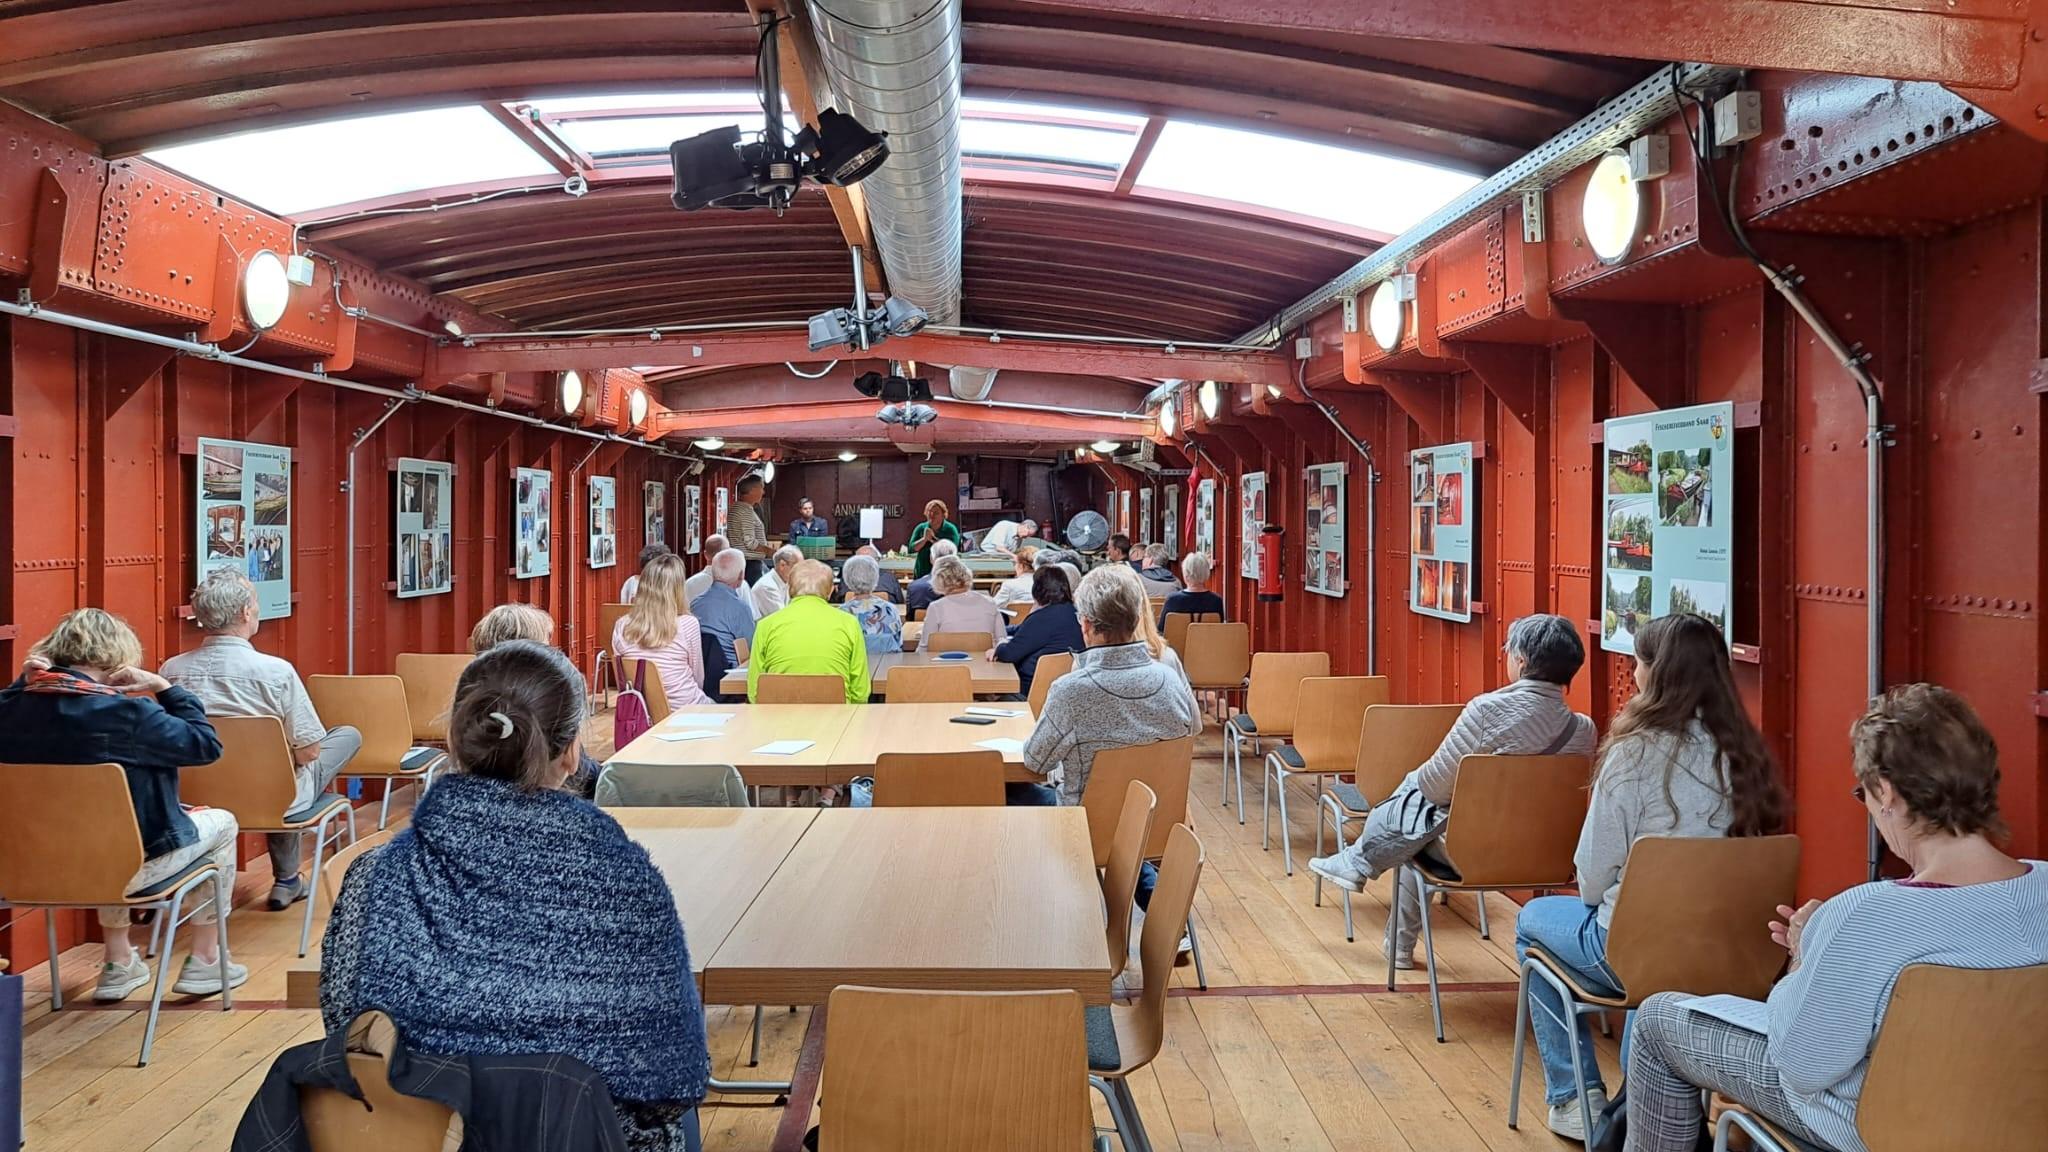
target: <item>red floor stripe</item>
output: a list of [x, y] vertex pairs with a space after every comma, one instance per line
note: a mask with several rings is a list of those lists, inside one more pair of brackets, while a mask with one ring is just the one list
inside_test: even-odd
[[[1188, 998], [1211, 997], [1244, 997], [1426, 994], [1429, 990], [1426, 982], [1404, 983], [1391, 990], [1383, 983], [1328, 985], [1268, 986], [1227, 986], [1213, 985], [1207, 989], [1177, 986], [1169, 988], [1167, 996]], [[1519, 987], [1518, 982], [1453, 982], [1439, 984], [1441, 993], [1514, 993]]]

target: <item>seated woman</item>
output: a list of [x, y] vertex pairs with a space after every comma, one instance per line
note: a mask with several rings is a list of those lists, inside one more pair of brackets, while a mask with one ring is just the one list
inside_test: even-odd
[[1691, 1010], [1685, 993], [1660, 993], [1647, 998], [1635, 1016], [1627, 1073], [1630, 1152], [1691, 1152], [1702, 1131], [1701, 1088], [1724, 1093], [1799, 1139], [1841, 1152], [1864, 1152], [1854, 1121], [1871, 1050], [1900, 971], [1915, 963], [1983, 970], [2048, 964], [2048, 862], [2015, 860], [1994, 846], [2006, 834], [1997, 806], [2000, 776], [1994, 740], [1962, 697], [1936, 685], [1910, 684], [1890, 689], [1851, 729], [1854, 790], [1887, 845], [1913, 871], [1908, 879], [1865, 884], [1796, 910], [1784, 907], [1770, 931], [1789, 950], [1790, 971], [1769, 994], [1766, 1031], [1760, 1032]]
[[[631, 610], [615, 624], [611, 651], [621, 662], [635, 658], [646, 660], [659, 675], [668, 704], [673, 707], [712, 702], [703, 687], [705, 675], [700, 626], [689, 610], [684, 563], [679, 556], [664, 553], [644, 568]], [[622, 674], [621, 684], [632, 685], [631, 674]]]
[[[1357, 840], [1331, 855], [1310, 860], [1310, 868], [1330, 882], [1358, 892], [1371, 879], [1427, 852], [1444, 865], [1451, 864], [1439, 841], [1450, 807], [1461, 758], [1477, 754], [1540, 755], [1563, 754], [1585, 755], [1594, 751], [1596, 731], [1590, 718], [1574, 713], [1564, 699], [1564, 690], [1584, 662], [1584, 645], [1574, 624], [1562, 616], [1540, 614], [1520, 618], [1510, 625], [1505, 649], [1506, 669], [1512, 683], [1497, 691], [1479, 695], [1469, 702], [1429, 760], [1408, 774], [1387, 799], [1375, 803]], [[1406, 872], [1400, 894], [1400, 939], [1392, 938], [1395, 917], [1388, 917], [1389, 936], [1382, 943], [1398, 969], [1412, 969], [1422, 914], [1420, 879]]]
[[932, 586], [940, 595], [925, 612], [923, 636], [929, 637], [942, 632], [981, 632], [998, 639], [1005, 635], [1007, 622], [994, 601], [974, 590], [972, 574], [966, 563], [956, 556], [941, 558], [932, 569]]
[[330, 1034], [372, 1008], [388, 1014], [410, 1046], [438, 1054], [567, 1054], [603, 1075], [633, 1149], [694, 1152], [699, 1143], [695, 1107], [705, 1094], [710, 1072], [704, 1018], [672, 892], [648, 856], [608, 814], [559, 788], [577, 764], [585, 707], [585, 681], [560, 652], [525, 639], [497, 644], [471, 662], [458, 681], [448, 728], [454, 769], [421, 798], [409, 828], [349, 868], [323, 940], [320, 985], [322, 1020]]
[[839, 607], [854, 617], [860, 624], [866, 649], [869, 654], [900, 652], [902, 648], [902, 617], [898, 606], [878, 589], [880, 569], [876, 560], [868, 556], [856, 555], [844, 561], [839, 575], [846, 594]]
[[1212, 572], [1212, 565], [1208, 557], [1198, 552], [1192, 552], [1183, 558], [1182, 566], [1185, 588], [1167, 594], [1157, 625], [1163, 630], [1167, 615], [1178, 613], [1191, 615], [1210, 614], [1217, 620], [1224, 620], [1224, 606], [1221, 596], [1207, 588]]
[[[1682, 613], [1652, 620], [1635, 634], [1635, 679], [1638, 691], [1616, 717], [1601, 752], [1576, 856], [1580, 895], [1536, 897], [1522, 908], [1516, 925], [1518, 958], [1535, 945], [1569, 969], [1580, 986], [1599, 995], [1620, 996], [1623, 990], [1606, 961], [1607, 932], [1631, 847], [1640, 836], [1770, 836], [1783, 830], [1787, 800], [1764, 740], [1750, 720], [1734, 684], [1727, 646], [1718, 628], [1703, 616]], [[1546, 1079], [1550, 1130], [1568, 1139], [1584, 1141], [1583, 1118], [1575, 1092], [1569, 1044], [1579, 1045], [1579, 1068], [1588, 1076], [1587, 1111], [1597, 1116], [1607, 1103], [1586, 1018], [1577, 1018], [1574, 1039], [1555, 1018], [1572, 1019], [1550, 985], [1534, 980], [1530, 992], [1549, 1012], [1530, 1012]]]
[[[556, 623], [549, 613], [534, 605], [514, 602], [500, 605], [485, 614], [472, 629], [469, 644], [472, 655], [481, 655], [499, 644], [514, 640], [526, 640], [550, 647], [555, 646]], [[578, 767], [563, 784], [566, 789], [586, 799], [593, 797], [597, 777], [603, 766], [579, 747]]]
[[1039, 549], [1035, 547], [1021, 547], [1013, 555], [1014, 575], [998, 586], [993, 599], [999, 608], [1006, 608], [1033, 599], [1033, 576], [1036, 568], [1035, 559]]
[[1142, 561], [1138, 573], [1144, 582], [1148, 598], [1168, 598], [1180, 589], [1180, 584], [1171, 570], [1168, 550], [1162, 542], [1145, 545], [1142, 551]]
[[1013, 664], [1017, 668], [1021, 693], [1028, 698], [1040, 656], [1050, 653], [1082, 651], [1086, 645], [1071, 598], [1064, 571], [1055, 565], [1034, 573], [1033, 601], [1036, 608], [1008, 639], [1000, 642], [990, 655], [991, 659]]
[[[181, 807], [178, 788], [181, 766], [211, 764], [222, 756], [222, 745], [195, 695], [142, 668], [141, 642], [123, 620], [101, 610], [87, 607], [63, 616], [51, 633], [33, 645], [20, 678], [0, 693], [0, 762], [22, 764], [118, 764], [123, 769], [146, 860], [127, 886], [129, 892], [142, 891], [171, 878], [207, 856], [223, 868], [210, 902], [193, 914], [192, 948], [172, 989], [181, 995], [209, 995], [221, 992], [223, 963], [229, 988], [244, 984], [249, 971], [220, 953], [214, 919], [230, 910], [236, 870], [237, 820], [226, 810]], [[119, 1001], [151, 981], [150, 968], [131, 943], [129, 908], [108, 906], [97, 911], [105, 945], [104, 964], [92, 997], [98, 1001]]]

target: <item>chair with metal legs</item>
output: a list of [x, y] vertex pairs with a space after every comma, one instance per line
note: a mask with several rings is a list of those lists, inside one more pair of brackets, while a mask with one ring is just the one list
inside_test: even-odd
[[1240, 825], [1247, 821], [1243, 810], [1242, 759], [1244, 743], [1251, 743], [1254, 756], [1263, 756], [1265, 740], [1285, 741], [1292, 736], [1296, 713], [1297, 688], [1304, 678], [1329, 676], [1329, 654], [1324, 652], [1263, 652], [1252, 655], [1244, 712], [1233, 715], [1225, 727], [1226, 772], [1221, 801], [1226, 808], [1231, 803], [1231, 785], [1234, 780]]
[[[1211, 693], [1218, 704], [1219, 720], [1227, 717], [1231, 694], [1243, 692], [1250, 669], [1251, 656], [1249, 626], [1242, 622], [1195, 623], [1187, 626], [1181, 657], [1188, 681], [1199, 699], [1203, 693]], [[1169, 614], [1169, 624], [1179, 614]]]
[[1201, 842], [1185, 824], [1170, 825], [1159, 880], [1139, 941], [1143, 986], [1135, 1004], [1089, 1008], [1089, 1081], [1103, 1094], [1125, 1150], [1149, 1152], [1151, 1147], [1128, 1078], [1156, 1058], [1163, 1044], [1165, 1003], [1177, 946], [1176, 923], [1189, 917], [1204, 861]]
[[[1319, 798], [1317, 840], [1320, 846], [1323, 821], [1330, 822], [1335, 846], [1344, 846], [1348, 824], [1365, 819], [1372, 804], [1385, 799], [1408, 773], [1431, 757], [1462, 711], [1461, 705], [1411, 705], [1371, 704], [1366, 709], [1357, 747], [1357, 758], [1353, 768], [1355, 784], [1328, 779]], [[1350, 889], [1340, 889], [1347, 942], [1355, 939]], [[1322, 877], [1314, 877], [1314, 903], [1321, 906]], [[1485, 916], [1483, 897], [1480, 902], [1481, 916]]]
[[[1363, 717], [1368, 706], [1386, 701], [1390, 684], [1385, 676], [1366, 677], [1312, 677], [1300, 681], [1293, 743], [1274, 748], [1264, 759], [1262, 777], [1262, 849], [1270, 850], [1271, 814], [1277, 792], [1286, 873], [1292, 876], [1291, 829], [1287, 813], [1286, 782], [1291, 775], [1316, 776], [1315, 794], [1320, 796], [1323, 777], [1351, 771], [1357, 759]], [[1321, 820], [1317, 820], [1317, 855], [1321, 855]]]
[[474, 657], [467, 653], [399, 653], [394, 660], [394, 672], [405, 685], [409, 712], [415, 725], [412, 738], [418, 744], [446, 747], [448, 738], [447, 725], [452, 708], [455, 689], [461, 675]]
[[384, 783], [378, 826], [381, 831], [388, 823], [391, 795], [402, 782], [418, 782], [423, 793], [447, 758], [446, 752], [413, 745], [414, 728], [404, 683], [397, 675], [313, 675], [306, 678], [306, 690], [321, 721], [331, 726], [346, 725], [356, 727], [362, 739], [361, 748], [337, 779], [373, 779]]
[[[1187, 807], [1194, 738], [1184, 737], [1175, 740], [1105, 750], [1095, 755], [1083, 799], [1096, 867], [1107, 867], [1130, 780], [1142, 781], [1157, 796], [1157, 808], [1143, 854], [1145, 860], [1158, 861], [1166, 849], [1169, 831], [1176, 823], [1192, 824]], [[1206, 989], [1206, 974], [1198, 935], [1190, 912], [1183, 919], [1199, 988]], [[1147, 923], [1154, 918], [1148, 910]]]

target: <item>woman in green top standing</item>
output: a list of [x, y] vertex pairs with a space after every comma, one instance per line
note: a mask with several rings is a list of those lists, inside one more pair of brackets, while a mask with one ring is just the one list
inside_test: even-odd
[[948, 519], [949, 508], [944, 501], [934, 499], [925, 506], [926, 520], [914, 528], [909, 539], [908, 547], [915, 556], [913, 578], [921, 578], [929, 575], [933, 565], [930, 545], [939, 540], [949, 540], [957, 547], [963, 547], [963, 538], [959, 528]]

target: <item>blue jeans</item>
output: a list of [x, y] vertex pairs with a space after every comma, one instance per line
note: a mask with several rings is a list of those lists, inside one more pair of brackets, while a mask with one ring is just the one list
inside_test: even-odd
[[[1621, 996], [1620, 982], [1605, 962], [1607, 933], [1597, 919], [1598, 908], [1586, 905], [1576, 894], [1535, 898], [1520, 910], [1516, 930], [1516, 954], [1519, 961], [1535, 943], [1551, 958], [1565, 967], [1581, 987], [1598, 995]], [[1576, 1098], [1569, 1044], [1577, 1043], [1580, 1066], [1588, 1089], [1604, 1088], [1587, 1019], [1572, 1015], [1549, 984], [1532, 976], [1530, 984], [1530, 1017], [1545, 1077], [1547, 1103], [1556, 1105]], [[1571, 1036], [1558, 1018], [1573, 1021]]]
[[1051, 786], [1029, 782], [1012, 781], [1005, 783], [1005, 805], [1010, 806], [1058, 806], [1058, 792]]

